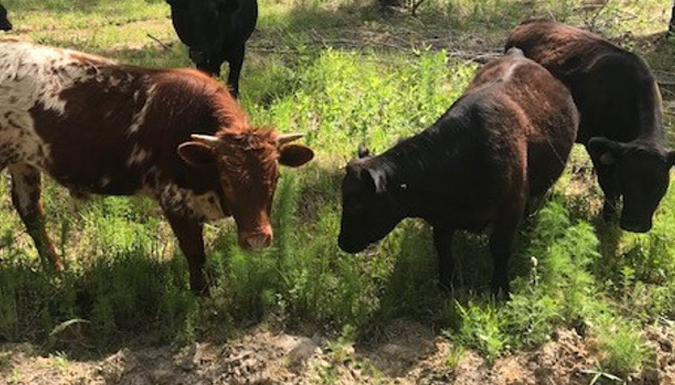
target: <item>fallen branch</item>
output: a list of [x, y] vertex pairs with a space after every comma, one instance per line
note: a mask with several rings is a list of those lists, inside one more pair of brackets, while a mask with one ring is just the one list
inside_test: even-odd
[[171, 49], [171, 47], [149, 33], [146, 34], [146, 35], [157, 43], [166, 51], [170, 51]]
[[411, 14], [412, 16], [416, 16], [416, 13], [418, 9], [426, 0], [419, 0], [415, 2], [413, 2], [411, 9]]

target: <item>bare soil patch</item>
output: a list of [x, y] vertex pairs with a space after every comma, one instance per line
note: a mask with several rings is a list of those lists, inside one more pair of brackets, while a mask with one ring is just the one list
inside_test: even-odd
[[[581, 337], [574, 330], [562, 329], [554, 333], [553, 339], [536, 350], [502, 357], [491, 363], [470, 350], [459, 354], [449, 339], [437, 336], [432, 328], [413, 321], [398, 319], [385, 328], [383, 340], [370, 346], [337, 345], [320, 335], [307, 336], [273, 332], [263, 327], [255, 328], [226, 343], [201, 342], [179, 348], [168, 346], [136, 349], [124, 348], [99, 360], [72, 361], [60, 355], [44, 357], [32, 353], [33, 349], [29, 344], [6, 344], [0, 348], [0, 384], [50, 385], [55, 384], [128, 384], [132, 385], [159, 384], [350, 384], [483, 384], [506, 385], [518, 384], [567, 385], [587, 384], [599, 373], [593, 341]], [[656, 350], [655, 366], [629, 378], [629, 384], [675, 384], [675, 332], [672, 328], [654, 326], [646, 330], [646, 337]]]

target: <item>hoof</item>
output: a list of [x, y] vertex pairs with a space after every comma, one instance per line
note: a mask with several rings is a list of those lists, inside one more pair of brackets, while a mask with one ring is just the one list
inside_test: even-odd
[[507, 301], [510, 300], [511, 296], [510, 284], [508, 283], [496, 284], [491, 284], [491, 292], [493, 297], [497, 300], [503, 300]]
[[437, 286], [439, 290], [442, 294], [449, 294], [453, 291], [451, 282], [438, 281]]

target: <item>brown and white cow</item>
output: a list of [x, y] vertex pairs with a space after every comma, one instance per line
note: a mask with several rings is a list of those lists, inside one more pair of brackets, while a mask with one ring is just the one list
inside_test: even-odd
[[203, 272], [205, 258], [202, 230], [203, 221], [232, 215], [237, 225], [239, 245], [247, 249], [266, 247], [271, 243], [273, 234], [270, 222], [270, 209], [277, 181], [279, 164], [296, 167], [313, 159], [311, 148], [289, 142], [301, 136], [296, 134], [282, 135], [272, 129], [251, 127], [244, 112], [224, 86], [195, 70], [185, 69], [157, 70], [119, 64], [104, 58], [67, 50], [14, 41], [0, 41], [0, 168], [8, 167], [12, 178], [12, 200], [35, 243], [41, 257], [50, 259], [57, 269], [63, 269], [62, 264], [46, 232], [40, 195], [41, 171], [46, 172], [77, 196], [89, 194], [122, 195], [147, 195], [157, 200], [170, 223], [189, 264], [191, 290], [207, 295], [208, 288]]

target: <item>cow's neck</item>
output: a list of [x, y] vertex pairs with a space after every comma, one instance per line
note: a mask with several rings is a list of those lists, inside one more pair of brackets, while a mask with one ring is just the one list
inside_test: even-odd
[[644, 91], [638, 94], [645, 95], [640, 100], [638, 116], [640, 127], [638, 134], [635, 140], [646, 143], [652, 143], [655, 145], [662, 145], [665, 141], [665, 131], [662, 122], [662, 103], [661, 96], [656, 83], [653, 81], [649, 82], [644, 82]]
[[401, 142], [381, 155], [369, 160], [367, 167], [377, 169], [384, 177], [384, 183], [387, 193], [392, 194], [401, 205], [404, 216], [409, 217], [419, 217], [434, 221], [433, 217], [438, 213], [438, 208], [453, 197], [455, 191], [452, 187], [459, 177], [455, 171], [462, 166], [460, 159], [465, 158], [465, 152], [468, 147], [463, 145], [467, 130], [461, 127], [446, 123], [436, 123], [435, 125], [415, 136]]

